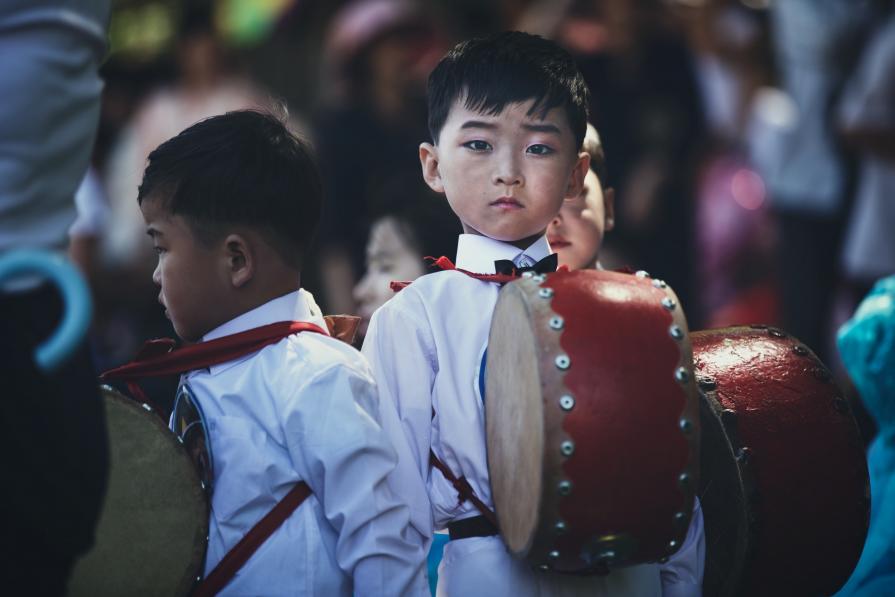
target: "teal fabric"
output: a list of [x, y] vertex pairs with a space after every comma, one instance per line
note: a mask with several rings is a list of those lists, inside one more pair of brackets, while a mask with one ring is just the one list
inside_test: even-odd
[[444, 547], [449, 542], [449, 535], [441, 533], [434, 533], [433, 540], [427, 560], [430, 589], [433, 596], [435, 595], [438, 577], [438, 570], [443, 554]]
[[837, 595], [841, 597], [870, 597], [895, 595], [895, 275], [879, 280], [852, 317], [839, 331], [838, 346], [844, 364], [866, 408], [877, 424], [879, 433], [868, 451], [868, 463], [871, 485], [871, 523], [862, 555], [850, 579]]

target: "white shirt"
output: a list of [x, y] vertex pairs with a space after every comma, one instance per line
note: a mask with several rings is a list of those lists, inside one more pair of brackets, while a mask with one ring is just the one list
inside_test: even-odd
[[[428, 594], [422, 534], [410, 526], [409, 510], [388, 486], [396, 465], [395, 453], [379, 423], [376, 388], [367, 364], [357, 351], [337, 339], [308, 331], [284, 339], [253, 354], [183, 376], [203, 412], [209, 432], [214, 475], [205, 574], [300, 480], [304, 480], [314, 492], [264, 543], [220, 595], [379, 595]], [[218, 327], [203, 338], [204, 342], [279, 321], [308, 321], [327, 329], [312, 296], [301, 289], [273, 300]]]
[[[438, 470], [429, 469], [429, 447], [456, 476], [465, 476], [477, 495], [493, 510], [487, 464], [484, 425], [484, 409], [478, 383], [483, 354], [487, 344], [491, 319], [500, 288], [498, 284], [477, 280], [455, 271], [444, 271], [420, 277], [374, 313], [363, 347], [379, 386], [381, 408], [395, 408], [409, 446], [399, 448], [399, 458], [404, 457], [403, 449], [408, 449], [421, 478], [425, 480], [436, 528], [444, 528], [449, 522], [480, 514], [470, 502], [459, 504], [457, 492]], [[635, 572], [649, 569], [657, 585], [660, 572], [667, 594], [699, 595], [703, 569], [702, 515], [697, 506], [689, 534], [679, 553], [659, 572], [655, 567], [634, 567], [605, 577], [535, 576], [526, 566], [512, 559], [499, 537], [479, 537], [450, 542], [446, 548], [438, 585], [448, 584], [447, 592], [497, 595], [587, 593], [594, 594], [620, 594], [634, 581]], [[552, 251], [544, 236], [525, 250], [483, 236], [463, 234], [459, 238], [456, 267], [478, 273], [494, 273], [494, 260], [511, 259], [518, 265], [542, 259]], [[672, 586], [678, 579], [684, 591], [674, 593]], [[468, 580], [451, 578], [451, 567]], [[644, 594], [634, 589], [627, 594]], [[420, 499], [414, 494], [407, 499]]]

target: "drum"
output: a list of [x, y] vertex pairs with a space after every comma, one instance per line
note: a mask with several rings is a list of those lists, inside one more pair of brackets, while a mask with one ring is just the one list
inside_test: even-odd
[[486, 360], [485, 403], [489, 475], [499, 528], [510, 552], [542, 570], [597, 575], [619, 567], [660, 560], [678, 549], [686, 535], [697, 485], [699, 432], [698, 404], [687, 324], [675, 294], [659, 279], [604, 271], [586, 270], [525, 277], [502, 287], [493, 317]]
[[69, 585], [69, 596], [121, 595], [138, 596], [187, 596], [202, 569], [207, 541], [208, 512], [206, 494], [193, 461], [179, 439], [167, 429], [161, 418], [147, 407], [127, 398], [105, 385], [102, 389], [109, 432], [111, 462], [109, 483], [93, 549], [76, 564]]
[[863, 444], [849, 406], [822, 363], [806, 346], [776, 328], [753, 326], [704, 331], [692, 333], [695, 368], [701, 392], [701, 479], [699, 491], [706, 536], [705, 596], [752, 595], [831, 595], [847, 580], [861, 553], [869, 519], [869, 484]]

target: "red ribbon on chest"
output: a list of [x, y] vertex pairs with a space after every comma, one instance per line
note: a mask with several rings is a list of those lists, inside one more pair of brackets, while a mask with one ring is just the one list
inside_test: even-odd
[[125, 381], [135, 398], [148, 402], [145, 395], [136, 383], [139, 379], [183, 373], [224, 363], [255, 352], [286, 337], [302, 332], [312, 332], [327, 335], [326, 331], [314, 324], [306, 322], [282, 321], [208, 341], [175, 348], [175, 340], [165, 338], [147, 341], [135, 359], [129, 363], [107, 371], [100, 375], [100, 381]]

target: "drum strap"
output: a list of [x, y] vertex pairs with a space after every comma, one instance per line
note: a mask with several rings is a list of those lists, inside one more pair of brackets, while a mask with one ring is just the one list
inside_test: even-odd
[[460, 503], [468, 501], [473, 504], [486, 519], [497, 528], [497, 521], [495, 513], [477, 496], [466, 478], [464, 477], [457, 478], [447, 466], [437, 458], [434, 451], [430, 450], [430, 461], [431, 465], [438, 469], [442, 474], [453, 486], [458, 493]]
[[211, 597], [219, 593], [230, 581], [246, 562], [269, 537], [312, 493], [310, 487], [303, 481], [299, 481], [281, 501], [267, 514], [232, 548], [228, 552], [208, 575], [194, 588], [191, 597]]
[[129, 363], [105, 372], [98, 378], [102, 381], [125, 381], [133, 397], [145, 403], [151, 404], [145, 394], [137, 383], [139, 379], [184, 373], [222, 363], [256, 352], [289, 336], [301, 332], [308, 331], [327, 335], [325, 331], [318, 326], [308, 322], [282, 321], [204, 342], [177, 347], [174, 340], [166, 338], [147, 341], [135, 359]]

